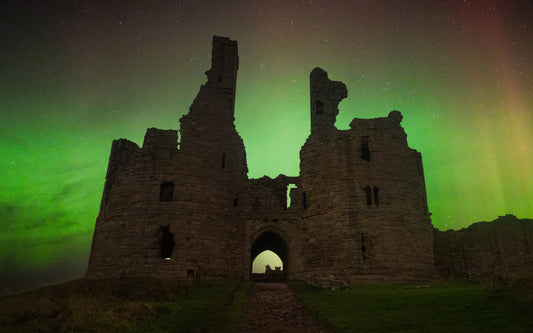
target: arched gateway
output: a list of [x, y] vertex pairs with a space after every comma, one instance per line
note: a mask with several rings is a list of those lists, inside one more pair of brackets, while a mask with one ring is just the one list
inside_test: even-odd
[[281, 260], [283, 264], [283, 268], [284, 280], [286, 280], [288, 276], [288, 271], [289, 267], [288, 262], [288, 249], [287, 242], [277, 233], [273, 231], [269, 230], [261, 232], [257, 238], [253, 242], [250, 253], [250, 278], [252, 275], [252, 264], [255, 259], [258, 255], [264, 251], [269, 250], [277, 254]]

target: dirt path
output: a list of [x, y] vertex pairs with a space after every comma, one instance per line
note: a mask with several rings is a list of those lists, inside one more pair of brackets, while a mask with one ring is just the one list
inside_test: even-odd
[[285, 283], [267, 283], [255, 282], [250, 292], [249, 300], [245, 314], [245, 318], [240, 328], [239, 332], [288, 332], [292, 333], [305, 332], [333, 332], [326, 328], [312, 316], [306, 312], [302, 305], [297, 300], [291, 291]]

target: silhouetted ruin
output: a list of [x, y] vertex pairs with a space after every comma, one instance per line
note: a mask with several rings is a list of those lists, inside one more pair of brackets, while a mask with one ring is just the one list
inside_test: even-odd
[[265, 268], [265, 272], [263, 273], [252, 273], [251, 280], [255, 281], [256, 282], [283, 282], [285, 279], [284, 273], [281, 267], [275, 267], [274, 271], [270, 266], [271, 265], [266, 265]]
[[361, 281], [422, 281], [440, 277], [489, 275], [495, 272], [532, 269], [532, 221], [511, 221], [512, 217], [505, 217], [503, 222], [474, 225], [463, 231], [440, 232], [432, 227], [428, 206], [421, 154], [408, 146], [400, 111], [391, 111], [387, 117], [352, 120], [349, 130], [338, 130], [335, 125], [339, 102], [347, 96], [347, 88], [342, 82], [331, 81], [324, 70], [315, 67], [310, 74], [310, 108], [311, 132], [300, 152], [300, 176], [280, 176], [249, 179], [244, 144], [234, 125], [235, 91], [238, 65], [237, 43], [227, 38], [214, 36], [211, 69], [206, 72], [207, 81], [201, 88], [188, 113], [180, 119], [180, 137], [177, 130], [147, 129], [142, 148], [125, 139], [114, 140], [112, 146], [100, 210], [96, 223], [87, 274], [88, 279], [131, 276], [174, 278], [193, 281], [217, 277], [239, 279], [251, 279], [253, 259], [266, 249], [275, 252], [283, 263], [283, 278], [304, 280], [319, 286], [341, 285]]

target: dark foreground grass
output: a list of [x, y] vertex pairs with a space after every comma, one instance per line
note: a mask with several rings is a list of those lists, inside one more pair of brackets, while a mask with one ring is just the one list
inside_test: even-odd
[[442, 283], [435, 283], [430, 286], [380, 285], [355, 285], [340, 291], [334, 291], [319, 289], [300, 282], [291, 282], [290, 285], [297, 297], [308, 309], [313, 314], [336, 331], [341, 332], [533, 332], [533, 305], [522, 300], [530, 299], [516, 294], [516, 290], [494, 289], [483, 283], [454, 282]]
[[236, 332], [238, 326], [242, 319], [251, 282], [212, 281], [203, 284], [200, 288], [193, 293], [167, 303], [168, 312], [160, 313], [141, 322], [137, 327], [137, 332]]
[[[218, 280], [206, 281], [193, 288], [175, 282], [145, 279], [91, 281], [77, 280], [20, 294], [0, 297], [0, 332], [236, 332], [243, 317], [251, 282]], [[533, 289], [530, 279], [523, 282], [494, 287], [481, 283], [451, 282], [433, 284], [429, 287], [398, 285], [356, 285], [340, 291], [332, 291], [315, 288], [300, 282], [290, 282], [291, 288], [312, 314], [338, 332], [533, 332]]]
[[78, 280], [43, 288], [21, 294], [0, 297], [0, 332], [231, 332], [235, 330], [241, 319], [250, 286], [249, 282], [228, 281], [220, 280], [207, 281], [194, 288], [174, 282], [150, 279], [122, 279], [94, 281]]

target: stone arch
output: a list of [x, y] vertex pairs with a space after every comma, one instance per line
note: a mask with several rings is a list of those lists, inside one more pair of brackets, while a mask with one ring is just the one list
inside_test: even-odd
[[252, 270], [252, 263], [258, 255], [264, 251], [269, 250], [277, 254], [283, 264], [283, 269], [285, 280], [288, 278], [289, 262], [288, 263], [289, 255], [288, 242], [286, 241], [286, 237], [282, 237], [283, 233], [272, 228], [268, 228], [260, 231], [252, 238], [252, 242], [250, 250], [250, 270], [249, 275], [251, 278]]

